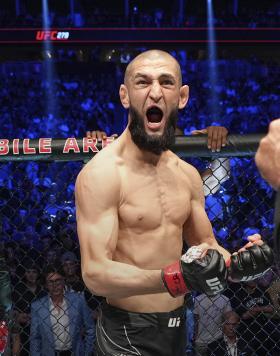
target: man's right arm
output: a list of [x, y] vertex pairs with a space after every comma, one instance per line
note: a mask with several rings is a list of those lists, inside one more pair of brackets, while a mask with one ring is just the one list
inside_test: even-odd
[[75, 192], [76, 196], [77, 220], [78, 233], [81, 251], [82, 273], [85, 284], [94, 294], [114, 298], [122, 298], [137, 295], [166, 292], [161, 277], [161, 270], [144, 270], [132, 265], [120, 262], [114, 261], [113, 258], [116, 248], [118, 239], [118, 208], [121, 194], [119, 177], [114, 161], [110, 164], [97, 161], [91, 161], [80, 173], [77, 179]]
[[255, 158], [257, 166], [261, 174], [266, 181], [276, 190], [280, 188], [280, 126], [280, 118], [271, 122], [269, 126], [269, 131], [267, 135], [260, 141], [260, 145], [257, 151]]

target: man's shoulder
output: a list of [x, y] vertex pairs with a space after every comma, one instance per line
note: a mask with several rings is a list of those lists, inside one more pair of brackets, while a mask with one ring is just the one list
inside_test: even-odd
[[31, 303], [31, 306], [36, 309], [36, 308], [40, 308], [48, 302], [48, 296], [46, 296], [48, 295], [44, 296], [40, 298], [37, 299]]
[[203, 312], [205, 311], [205, 305], [213, 304], [212, 303], [212, 302], [210, 298], [206, 295], [205, 294], [201, 294], [197, 296], [196, 295], [195, 300], [194, 298], [196, 308], [202, 308]]
[[208, 348], [212, 349], [210, 350], [215, 350], [217, 347], [218, 346], [225, 344], [224, 339], [225, 338], [221, 337], [220, 338], [215, 340], [208, 344]]
[[83, 293], [78, 292], [74, 291], [70, 291], [65, 293], [65, 298], [69, 300], [75, 300], [73, 301], [83, 302], [84, 300], [84, 298]]
[[208, 355], [212, 355], [210, 356], [217, 355], [215, 356], [221, 355], [225, 355], [226, 353], [226, 346], [223, 338], [220, 338], [208, 344]]
[[97, 153], [84, 167], [84, 168], [91, 169], [98, 167], [100, 169], [109, 169], [120, 160], [120, 156], [119, 156], [116, 144], [113, 141], [113, 143], [107, 146]]
[[106, 180], [106, 176], [111, 179], [115, 177], [118, 173], [117, 167], [121, 164], [121, 158], [117, 155], [116, 151], [109, 148], [105, 147], [92, 158], [83, 168], [80, 172], [78, 176], [79, 180], [88, 180], [93, 181], [101, 179], [101, 181]]
[[200, 301], [208, 299], [207, 295], [203, 294], [201, 294], [195, 297], [195, 301]]
[[198, 171], [194, 166], [189, 163], [186, 162], [178, 157], [177, 156], [178, 162], [178, 164], [181, 169], [184, 173], [186, 175], [192, 178], [196, 179], [201, 180], [201, 179], [200, 175]]

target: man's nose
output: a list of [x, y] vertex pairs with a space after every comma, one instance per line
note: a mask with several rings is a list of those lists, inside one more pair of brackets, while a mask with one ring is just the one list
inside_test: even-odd
[[153, 83], [152, 83], [149, 95], [151, 99], [155, 102], [158, 102], [162, 97], [162, 92], [161, 87], [158, 81], [153, 81]]

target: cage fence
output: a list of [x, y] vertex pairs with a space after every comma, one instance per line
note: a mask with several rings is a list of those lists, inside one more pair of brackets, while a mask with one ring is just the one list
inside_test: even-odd
[[[67, 296], [75, 294], [78, 300], [68, 296], [66, 309], [75, 309], [83, 317], [83, 310], [87, 310], [77, 351], [81, 355], [85, 355], [89, 331], [86, 319], [90, 316], [93, 330], [98, 313], [98, 307], [103, 298], [92, 295], [83, 282], [81, 276], [79, 246], [76, 227], [74, 191], [76, 178], [84, 163], [80, 160], [60, 161], [47, 161], [30, 159], [5, 160], [0, 163], [0, 202], [1, 236], [0, 247], [1, 251], [0, 268], [1, 320], [6, 321], [10, 331], [7, 351], [12, 349], [18, 340], [20, 347], [20, 355], [35, 355], [33, 347], [36, 331], [35, 323], [45, 323], [49, 329], [55, 323], [63, 328], [65, 321], [60, 314], [54, 321], [42, 313], [43, 303], [51, 288], [62, 287]], [[247, 283], [229, 283], [227, 290], [221, 294], [211, 298], [205, 295], [194, 293], [186, 297], [187, 332], [186, 337], [187, 342], [186, 355], [242, 355], [280, 355], [279, 301], [280, 289], [279, 269], [276, 264], [263, 278]], [[185, 159], [197, 167], [203, 179], [206, 211], [212, 224], [214, 233], [219, 243], [233, 253], [246, 243], [247, 236], [259, 232], [265, 241], [272, 245], [274, 198], [273, 190], [262, 180], [255, 166], [252, 153], [243, 152], [241, 147], [238, 152], [232, 151], [221, 158], [208, 152], [199, 157], [199, 151], [193, 156], [190, 151]], [[48, 280], [47, 270], [55, 266], [60, 277], [56, 281]], [[52, 340], [57, 344], [67, 342], [67, 335], [61, 331], [61, 340]], [[226, 341], [230, 339], [230, 335], [237, 335], [237, 343], [233, 345]]]

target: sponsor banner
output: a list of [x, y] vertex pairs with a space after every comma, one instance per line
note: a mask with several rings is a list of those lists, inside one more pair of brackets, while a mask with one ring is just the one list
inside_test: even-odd
[[0, 161], [21, 160], [70, 160], [72, 156], [77, 160], [84, 160], [91, 157], [113, 141], [115, 137], [108, 137], [100, 142], [95, 139], [85, 137], [81, 139], [72, 138], [58, 139], [47, 138], [31, 139], [27, 138], [21, 139], [17, 138], [11, 139], [0, 138]]

